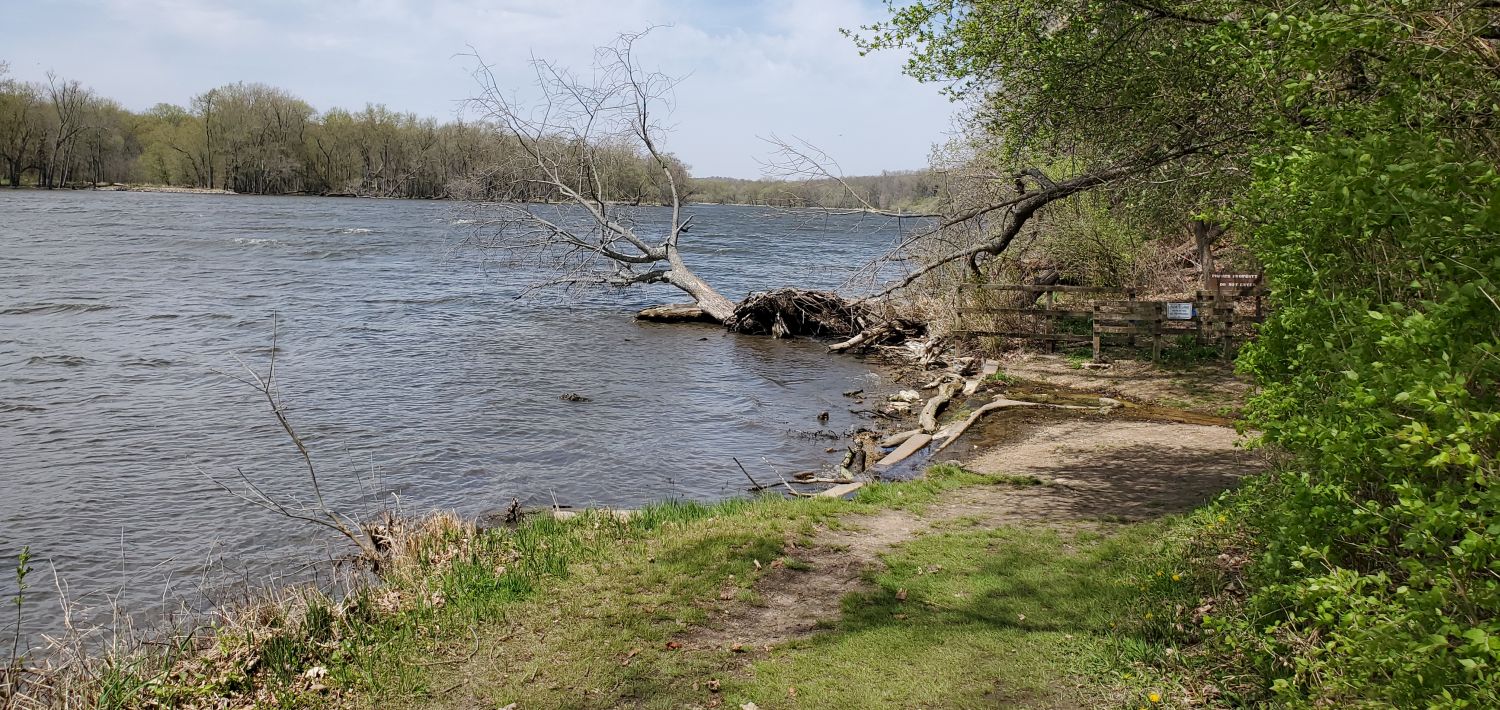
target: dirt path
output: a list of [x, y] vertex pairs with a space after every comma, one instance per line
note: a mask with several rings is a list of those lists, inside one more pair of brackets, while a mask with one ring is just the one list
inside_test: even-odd
[[1107, 394], [1134, 402], [1157, 405], [1201, 413], [1216, 413], [1232, 403], [1242, 402], [1250, 391], [1249, 384], [1235, 377], [1232, 364], [1214, 361], [1173, 369], [1159, 367], [1148, 361], [1117, 360], [1100, 369], [1086, 369], [1082, 362], [1061, 356], [1036, 353], [1016, 353], [1003, 361], [1002, 366], [1006, 373], [1030, 382], [1076, 389], [1080, 391]]
[[820, 623], [838, 617], [843, 596], [863, 587], [865, 573], [880, 563], [879, 555], [925, 531], [931, 522], [903, 511], [887, 510], [874, 515], [845, 520], [847, 525], [836, 530], [820, 527], [811, 546], [797, 547], [788, 542], [788, 554], [799, 562], [798, 569], [779, 567], [762, 576], [754, 586], [760, 597], [760, 604], [729, 604], [721, 607], [707, 625], [688, 637], [686, 644], [689, 648], [761, 648], [815, 633]]
[[1035, 476], [1042, 485], [971, 486], [946, 493], [919, 515], [890, 509], [875, 515], [845, 518], [840, 529], [820, 528], [812, 545], [795, 552], [802, 569], [776, 568], [756, 582], [759, 604], [730, 603], [721, 606], [703, 629], [690, 637], [690, 647], [757, 649], [815, 633], [821, 623], [838, 618], [841, 598], [865, 587], [865, 573], [881, 564], [880, 555], [946, 521], [961, 519], [989, 529], [1010, 525], [1110, 525], [1186, 511], [1207, 501], [1265, 465], [1260, 456], [1236, 447], [1237, 434], [1225, 427], [1087, 418], [1046, 422], [1005, 444], [977, 452], [964, 465], [979, 472]]

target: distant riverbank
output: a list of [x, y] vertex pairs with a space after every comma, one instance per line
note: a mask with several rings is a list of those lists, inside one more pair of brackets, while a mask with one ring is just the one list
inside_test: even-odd
[[[432, 201], [450, 200], [454, 198], [445, 196], [423, 197], [403, 197], [363, 194], [347, 192], [313, 193], [306, 192], [270, 193], [238, 192], [226, 189], [163, 185], [111, 183], [94, 185], [75, 185], [53, 189], [80, 191], [159, 193], [220, 195], [254, 195], [300, 197], [325, 197]], [[684, 206], [747, 207], [792, 210], [804, 209], [837, 212], [843, 214], [874, 213], [871, 209], [851, 207], [823, 207], [815, 205], [777, 205], [762, 203], [717, 202], [684, 200]], [[916, 218], [932, 217], [931, 212], [913, 209], [906, 213], [895, 209], [887, 216], [902, 216]], [[610, 204], [630, 204], [643, 207], [662, 207], [667, 205], [657, 202], [626, 203], [610, 201]], [[0, 189], [41, 190], [48, 189], [33, 185], [23, 185], [17, 188], [7, 185]], [[565, 204], [557, 202], [539, 202], [530, 204]]]
[[231, 190], [224, 189], [157, 185], [139, 185], [112, 184], [108, 185], [98, 185], [79, 189], [91, 189], [99, 191], [117, 191], [140, 192], [201, 194], [228, 195], [239, 194]]

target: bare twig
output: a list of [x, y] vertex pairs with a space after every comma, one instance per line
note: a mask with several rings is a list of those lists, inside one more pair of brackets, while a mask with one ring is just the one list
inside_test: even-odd
[[737, 458], [732, 457], [732, 459], [748, 479], [752, 485], [752, 490], [759, 491], [764, 489], [764, 487], [757, 483], [748, 472], [743, 465], [739, 462]]
[[198, 467], [198, 472], [227, 493], [240, 500], [291, 519], [313, 524], [335, 531], [350, 541], [359, 549], [361, 558], [377, 569], [384, 557], [372, 533], [356, 520], [333, 509], [326, 503], [310, 450], [287, 416], [285, 406], [276, 386], [276, 358], [278, 350], [279, 321], [273, 313], [270, 361], [266, 373], [262, 375], [244, 363], [240, 363], [247, 377], [229, 377], [258, 391], [267, 403], [279, 427], [296, 448], [306, 470], [314, 501], [308, 505], [288, 504], [268, 494], [240, 469], [235, 470], [243, 488], [238, 490]]

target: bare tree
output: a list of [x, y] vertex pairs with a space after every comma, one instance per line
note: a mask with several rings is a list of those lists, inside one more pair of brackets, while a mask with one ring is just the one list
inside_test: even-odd
[[[680, 163], [662, 149], [664, 130], [658, 116], [670, 111], [676, 78], [641, 68], [634, 46], [648, 31], [620, 35], [612, 44], [597, 48], [591, 73], [582, 77], [552, 62], [534, 58], [531, 63], [540, 97], [535, 104], [524, 104], [506, 93], [482, 59], [474, 72], [481, 94], [469, 102], [508, 139], [519, 144], [521, 165], [493, 165], [485, 183], [513, 182], [512, 194], [531, 194], [530, 186], [558, 196], [563, 205], [495, 203], [499, 216], [488, 221], [486, 245], [536, 254], [561, 274], [544, 284], [622, 286], [665, 282], [687, 293], [708, 316], [726, 325], [732, 322], [736, 306], [686, 266], [678, 244], [692, 220], [682, 213], [686, 189]], [[611, 173], [619, 164], [605, 159], [623, 145], [643, 155], [659, 175], [664, 201], [671, 211], [669, 225], [650, 234], [639, 232], [629, 204], [621, 204], [608, 187], [618, 182]]]
[[68, 169], [72, 150], [76, 140], [87, 127], [83, 120], [83, 114], [93, 94], [76, 80], [62, 80], [50, 71], [47, 75], [47, 93], [53, 112], [54, 125], [49, 148], [47, 173], [44, 177], [45, 188], [65, 187], [70, 177]]

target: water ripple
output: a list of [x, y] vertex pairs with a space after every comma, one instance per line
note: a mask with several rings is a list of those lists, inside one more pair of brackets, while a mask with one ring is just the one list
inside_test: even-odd
[[[497, 264], [461, 247], [477, 224], [451, 203], [124, 193], [0, 191], [0, 334], [0, 578], [12, 578], [14, 557], [24, 543], [57, 565], [59, 574], [79, 593], [112, 588], [128, 608], [152, 608], [167, 589], [187, 592], [212, 541], [226, 551], [226, 563], [253, 572], [312, 557], [321, 533], [243, 505], [215, 488], [201, 473], [235, 481], [240, 470], [270, 494], [295, 500], [307, 496], [305, 470], [262, 395], [242, 381], [269, 368], [274, 323], [277, 401], [310, 448], [330, 503], [357, 516], [398, 496], [407, 510], [447, 508], [473, 515], [521, 502], [633, 506], [670, 496], [710, 500], [740, 493], [744, 478], [730, 459], [810, 469], [826, 460], [827, 439], [797, 435], [818, 429], [817, 413], [831, 411], [828, 429], [842, 432], [857, 422], [837, 393], [870, 386], [868, 369], [854, 359], [829, 356], [815, 343], [731, 336], [718, 329], [637, 324], [632, 310], [682, 297], [666, 287], [516, 300], [521, 288], [541, 276], [530, 264]], [[865, 234], [844, 223], [747, 208], [693, 207], [695, 228], [684, 256], [732, 299], [754, 289], [791, 283], [826, 289], [893, 240], [893, 234]], [[47, 599], [26, 608], [28, 628], [56, 629]], [[643, 208], [634, 225], [643, 233], [664, 227], [667, 212]], [[568, 391], [591, 397], [588, 403], [562, 402]]]

